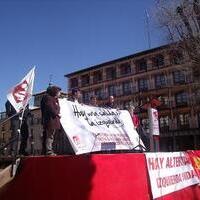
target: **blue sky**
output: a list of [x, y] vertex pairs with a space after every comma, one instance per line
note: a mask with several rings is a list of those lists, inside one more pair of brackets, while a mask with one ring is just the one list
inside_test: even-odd
[[[77, 70], [131, 54], [148, 49], [147, 35], [145, 27], [145, 17], [144, 10], [149, 9], [151, 14], [154, 4], [154, 0], [33, 0], [0, 0], [0, 70], [1, 68], [0, 78], [1, 82], [0, 87], [0, 111], [4, 111], [4, 104], [6, 100], [6, 95], [9, 89], [21, 80], [34, 64], [36, 67], [36, 74], [34, 88], [35, 93], [45, 89], [48, 85], [50, 75], [53, 74], [53, 83], [62, 87], [63, 91], [67, 91], [67, 82], [63, 75]], [[160, 46], [163, 42], [160, 31], [156, 28], [151, 18], [150, 27], [152, 47]]]

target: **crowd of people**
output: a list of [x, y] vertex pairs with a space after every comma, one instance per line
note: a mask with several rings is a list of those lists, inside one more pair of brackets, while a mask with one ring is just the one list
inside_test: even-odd
[[[60, 122], [60, 107], [58, 99], [61, 93], [61, 88], [57, 86], [49, 86], [47, 89], [45, 94], [42, 99], [40, 104], [42, 117], [43, 134], [42, 149], [42, 155], [56, 155], [53, 150], [53, 146], [55, 135], [58, 131], [62, 128]], [[19, 154], [24, 155], [28, 155], [26, 151], [28, 135], [29, 135], [28, 127], [27, 123], [28, 119], [31, 115], [29, 108], [29, 106], [27, 106], [23, 114], [23, 119], [21, 120], [21, 124], [19, 124], [19, 115], [16, 115], [16, 112], [8, 100], [6, 103], [6, 112], [8, 117], [11, 117], [11, 137], [14, 138], [18, 135], [19, 128], [20, 126], [21, 142], [19, 150]], [[70, 98], [68, 100], [78, 103], [82, 103], [81, 99], [82, 99], [81, 91], [77, 87], [76, 89], [72, 89]], [[128, 110], [132, 118], [133, 123], [136, 129], [139, 131], [140, 123], [139, 119], [137, 115], [133, 106], [128, 106]], [[114, 96], [109, 96], [107, 103], [103, 106], [106, 108], [113, 109], [118, 109]], [[91, 106], [98, 107], [98, 100], [95, 95], [90, 97], [89, 105]], [[17, 148], [17, 141], [13, 140], [11, 144], [10, 153], [13, 155]]]

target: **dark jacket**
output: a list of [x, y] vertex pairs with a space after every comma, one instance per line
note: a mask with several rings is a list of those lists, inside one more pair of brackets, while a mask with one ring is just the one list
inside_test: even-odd
[[[8, 117], [12, 117], [11, 119], [11, 121], [14, 120], [19, 120], [19, 115], [14, 115], [17, 113], [15, 109], [9, 101], [7, 99], [5, 106], [6, 110], [6, 114]], [[15, 116], [13, 117], [11, 116]]]
[[54, 97], [49, 95], [50, 94], [47, 94], [42, 98], [41, 103], [42, 121], [42, 123], [45, 129], [60, 129], [60, 116], [59, 118], [60, 108], [59, 103], [57, 98]]
[[108, 102], [109, 103], [106, 103], [104, 107], [110, 109], [117, 109], [118, 108], [116, 103], [112, 103]]

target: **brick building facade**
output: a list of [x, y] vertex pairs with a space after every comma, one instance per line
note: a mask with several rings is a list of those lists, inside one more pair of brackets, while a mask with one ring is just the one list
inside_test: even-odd
[[[199, 84], [198, 80], [196, 80], [192, 70], [191, 69], [191, 62], [185, 53], [174, 50], [172, 46], [166, 45], [138, 53], [101, 64], [93, 66], [65, 75], [68, 80], [68, 91], [70, 94], [71, 89], [79, 87], [81, 91], [83, 103], [88, 104], [90, 96], [95, 95], [97, 96], [100, 106], [102, 106], [107, 102], [109, 95], [114, 95], [118, 106], [122, 109], [126, 108], [130, 103], [137, 107], [147, 103], [152, 97], [160, 100], [162, 104], [158, 109], [159, 111], [160, 133], [160, 149], [163, 151], [179, 150], [194, 149], [199, 149], [200, 145], [200, 97], [200, 91], [197, 89]], [[147, 111], [141, 108], [138, 114], [139, 114], [141, 121], [147, 132], [148, 132], [148, 120]]]

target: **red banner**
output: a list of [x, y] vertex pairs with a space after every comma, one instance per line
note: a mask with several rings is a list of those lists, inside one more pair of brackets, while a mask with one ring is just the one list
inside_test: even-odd
[[[15, 199], [26, 200], [56, 200], [58, 199], [73, 200], [124, 200], [136, 199], [141, 200], [152, 200], [152, 197], [147, 168], [144, 154], [124, 154], [99, 154], [75, 156], [59, 156], [29, 157], [22, 159], [18, 172], [13, 180], [2, 188], [0, 188], [0, 200], [11, 200]], [[156, 199], [157, 200], [200, 200], [200, 185], [194, 185], [166, 195]], [[199, 159], [200, 151], [190, 152], [189, 153], [192, 159], [194, 154]]]

